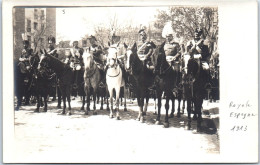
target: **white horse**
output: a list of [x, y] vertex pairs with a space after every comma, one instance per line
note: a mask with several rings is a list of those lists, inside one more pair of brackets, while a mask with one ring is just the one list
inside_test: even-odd
[[123, 72], [119, 65], [118, 61], [118, 57], [121, 55], [120, 52], [121, 52], [120, 49], [119, 44], [115, 45], [111, 45], [108, 50], [107, 61], [107, 65], [108, 67], [106, 75], [106, 81], [108, 90], [110, 97], [110, 118], [113, 118], [113, 89], [115, 89], [116, 97], [116, 119], [120, 120], [119, 109], [119, 102], [120, 88], [123, 87], [124, 87], [124, 96], [125, 106], [124, 110], [126, 111], [126, 93], [125, 82], [123, 78]]

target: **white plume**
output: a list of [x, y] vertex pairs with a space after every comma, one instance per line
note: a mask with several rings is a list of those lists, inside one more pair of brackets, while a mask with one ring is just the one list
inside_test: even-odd
[[171, 34], [174, 35], [174, 32], [172, 26], [172, 22], [170, 21], [166, 23], [162, 31], [162, 37], [165, 38], [167, 37], [165, 36]]

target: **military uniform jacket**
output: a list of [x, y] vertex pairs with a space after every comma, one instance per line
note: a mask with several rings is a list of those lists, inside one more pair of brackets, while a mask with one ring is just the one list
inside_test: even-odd
[[[32, 55], [33, 51], [31, 48], [26, 48], [28, 49], [24, 49], [23, 48], [22, 53], [20, 57], [20, 58], [24, 59], [28, 58], [27, 59]], [[29, 61], [23, 61], [27, 67], [28, 64], [29, 66]]]
[[141, 41], [142, 42], [138, 42], [137, 47], [138, 52], [137, 50], [138, 55], [147, 55], [148, 57], [151, 56], [152, 52], [153, 54], [153, 48], [155, 48], [155, 44], [151, 41], [146, 41], [145, 43]]
[[177, 43], [172, 41], [170, 42], [166, 42], [164, 46], [165, 55], [167, 56], [171, 56], [176, 57], [176, 60], [179, 60], [180, 58], [181, 52], [180, 54], [181, 49], [180, 45]]
[[[208, 46], [204, 44], [204, 40], [194, 41], [196, 40], [192, 40], [188, 42], [187, 45], [187, 52], [191, 55], [197, 54], [201, 54], [202, 58], [201, 60], [203, 61], [207, 61], [207, 63], [210, 56], [209, 51], [209, 50]], [[197, 45], [195, 48], [195, 44]]]

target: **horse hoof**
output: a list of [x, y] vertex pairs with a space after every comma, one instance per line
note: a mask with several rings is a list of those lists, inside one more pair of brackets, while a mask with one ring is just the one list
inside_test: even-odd
[[160, 121], [156, 121], [155, 124], [156, 125], [160, 125], [161, 124]]
[[93, 112], [93, 115], [97, 115], [97, 112]]
[[44, 108], [44, 112], [47, 112], [47, 108], [46, 111]]
[[64, 111], [60, 114], [65, 115], [65, 111]]
[[169, 118], [174, 118], [174, 114], [172, 112], [169, 116]]
[[138, 121], [140, 121], [140, 118], [135, 119]]
[[144, 117], [141, 117], [140, 121], [142, 122], [140, 123], [145, 123], [145, 121]]
[[125, 113], [127, 110], [127, 108], [124, 108]]
[[59, 105], [56, 106], [58, 107], [56, 108], [61, 109], [61, 106]]
[[70, 116], [73, 114], [70, 112], [68, 113], [66, 114]]
[[164, 128], [169, 128], [169, 123], [167, 122], [165, 123], [164, 124]]
[[120, 116], [116, 116], [118, 117], [115, 119], [120, 120]]
[[85, 115], [88, 115], [88, 112], [85, 112]]
[[37, 109], [33, 112], [38, 113], [40, 112], [39, 109]]
[[80, 110], [84, 110], [84, 107], [81, 107]]
[[113, 115], [108, 116], [110, 117], [111, 120], [113, 117]]
[[180, 113], [177, 113], [177, 118], [180, 118], [181, 117]]
[[103, 107], [100, 107], [100, 110], [103, 110]]

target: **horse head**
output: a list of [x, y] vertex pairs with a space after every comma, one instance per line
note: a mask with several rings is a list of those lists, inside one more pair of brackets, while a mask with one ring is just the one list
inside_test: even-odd
[[114, 67], [117, 63], [117, 59], [119, 54], [121, 51], [120, 46], [119, 48], [119, 43], [117, 44], [112, 45], [108, 44], [110, 45], [108, 49], [107, 61], [107, 65], [110, 67]]
[[166, 58], [165, 54], [164, 49], [165, 42], [163, 42], [160, 46], [156, 48], [152, 55], [152, 58], [151, 59], [154, 66], [154, 70], [155, 74], [158, 74], [159, 73], [161, 68], [163, 64], [163, 58], [166, 63]]
[[82, 58], [83, 56], [83, 60], [84, 64], [86, 70], [87, 69], [93, 68], [94, 62], [93, 55], [93, 51], [90, 50], [90, 47], [86, 49], [85, 48], [83, 54]]
[[124, 46], [126, 51], [124, 59], [125, 63], [125, 67], [126, 71], [131, 72], [132, 70], [132, 65], [134, 61], [137, 56], [137, 46], [135, 42], [131, 47], [132, 48], [128, 48], [128, 47], [124, 42]]

